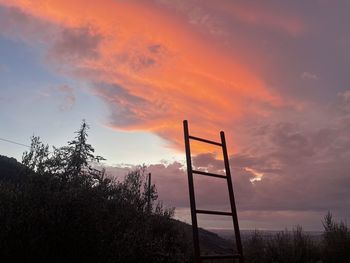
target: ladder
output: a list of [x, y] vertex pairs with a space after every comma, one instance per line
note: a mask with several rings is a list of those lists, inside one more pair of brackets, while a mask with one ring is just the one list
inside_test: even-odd
[[[238, 259], [240, 263], [244, 263], [242, 244], [240, 234], [237, 214], [232, 183], [226, 144], [224, 131], [220, 131], [221, 143], [189, 135], [188, 121], [184, 119], [183, 123], [186, 155], [187, 164], [188, 180], [191, 214], [193, 235], [194, 255], [194, 262], [199, 263], [207, 259]], [[238, 252], [237, 254], [223, 255], [220, 254], [216, 255], [201, 255], [200, 252], [199, 238], [198, 231], [197, 214], [204, 214], [228, 216], [232, 217], [235, 234], [236, 246]], [[200, 210], [196, 208], [193, 174], [208, 176], [227, 180], [228, 189], [230, 202], [231, 212], [227, 212], [206, 210]], [[222, 175], [196, 170], [193, 169], [192, 165], [190, 145], [190, 139], [218, 146], [222, 148], [226, 175]]]

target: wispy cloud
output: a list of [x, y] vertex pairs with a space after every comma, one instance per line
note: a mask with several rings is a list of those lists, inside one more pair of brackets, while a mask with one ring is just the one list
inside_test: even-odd
[[63, 101], [60, 106], [60, 109], [63, 111], [71, 110], [73, 107], [75, 103], [76, 99], [73, 88], [67, 85], [62, 85], [58, 87], [57, 86], [57, 90], [62, 93], [64, 97]]
[[304, 72], [301, 74], [301, 78], [309, 80], [318, 80], [319, 78], [316, 74], [308, 72], [304, 71], [306, 72]]
[[80, 27], [78, 28], [63, 28], [58, 37], [49, 51], [49, 56], [51, 56], [55, 59], [59, 59], [66, 60], [69, 62], [78, 60], [89, 59], [98, 59], [99, 53], [98, 48], [102, 40], [102, 36], [95, 33], [88, 27]]
[[74, 106], [76, 102], [75, 90], [71, 86], [64, 84], [62, 85], [49, 87], [45, 89], [40, 89], [36, 91], [37, 95], [36, 98], [40, 100], [45, 100], [55, 98], [55, 101], [59, 103], [58, 104], [57, 106], [60, 111], [70, 111]]

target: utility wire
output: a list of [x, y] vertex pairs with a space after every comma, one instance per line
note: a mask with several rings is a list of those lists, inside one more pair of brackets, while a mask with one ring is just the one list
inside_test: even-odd
[[30, 148], [30, 146], [17, 142], [10, 140], [2, 138], [0, 138], [0, 140], [6, 142], [22, 146]]
[[[21, 146], [23, 146], [29, 148], [32, 146], [27, 145], [14, 141], [2, 138], [0, 138], [0, 140], [6, 142], [14, 144]], [[51, 151], [47, 151], [52, 154], [54, 153]]]

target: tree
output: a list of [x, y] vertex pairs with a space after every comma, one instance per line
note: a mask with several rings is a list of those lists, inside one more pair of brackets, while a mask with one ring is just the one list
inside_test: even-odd
[[22, 156], [22, 163], [29, 168], [34, 171], [40, 174], [47, 172], [48, 168], [47, 164], [49, 160], [49, 146], [44, 144], [40, 141], [40, 137], [36, 136], [32, 136], [31, 141], [30, 149], [29, 152], [25, 151]]
[[78, 176], [85, 175], [85, 179], [98, 180], [102, 176], [104, 172], [93, 168], [92, 164], [106, 159], [102, 158], [104, 157], [94, 155], [94, 149], [91, 145], [87, 143], [87, 139], [88, 135], [87, 131], [89, 127], [84, 119], [81, 126], [81, 127], [76, 133], [76, 137], [71, 141], [69, 141], [67, 146], [59, 147], [60, 148], [53, 147], [53, 152], [49, 153], [49, 146], [44, 144], [40, 141], [40, 137], [34, 136], [31, 139], [31, 144], [29, 152], [24, 152], [22, 159], [22, 163], [39, 174], [50, 173], [63, 178], [66, 180], [78, 179]]
[[99, 262], [103, 263], [116, 262], [186, 262], [190, 258], [191, 248], [188, 244], [183, 228], [172, 219], [175, 209], [165, 209], [161, 203], [154, 204], [158, 198], [155, 185], [151, 185], [150, 192], [152, 204], [152, 210], [147, 206], [148, 189], [144, 175], [146, 170], [144, 166], [127, 174], [121, 182], [107, 176], [104, 171], [94, 170], [93, 163], [101, 160], [100, 156], [95, 156], [93, 147], [87, 143], [87, 131], [88, 127], [84, 121], [76, 133], [76, 137], [65, 146], [58, 148], [53, 147], [53, 152], [48, 152], [48, 146], [43, 145], [38, 137], [33, 137], [31, 150], [23, 155], [24, 168], [13, 169], [12, 166], [3, 170], [11, 173], [23, 170], [25, 174], [15, 180], [7, 180], [8, 176], [0, 176], [0, 258], [5, 262], [15, 261], [34, 262]]
[[77, 135], [74, 140], [68, 142], [69, 147], [66, 149], [69, 156], [67, 156], [68, 161], [67, 165], [66, 172], [72, 176], [76, 176], [82, 173], [84, 169], [92, 170], [93, 169], [90, 164], [92, 162], [99, 162], [106, 159], [100, 156], [96, 156], [93, 154], [95, 150], [91, 145], [87, 143], [87, 138], [88, 136], [87, 131], [89, 128], [84, 119], [81, 126], [81, 127], [76, 133]]
[[[145, 211], [152, 212], [152, 208], [154, 203], [158, 197], [156, 188], [153, 183], [148, 190], [148, 183], [145, 176], [146, 166], [141, 166], [134, 170], [128, 173], [125, 177], [123, 181], [120, 185], [123, 195], [139, 209]], [[148, 208], [148, 196], [150, 196], [150, 205]]]

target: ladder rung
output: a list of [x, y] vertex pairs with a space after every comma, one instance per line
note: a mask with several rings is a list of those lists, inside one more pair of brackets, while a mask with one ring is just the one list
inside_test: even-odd
[[230, 212], [213, 211], [211, 211], [213, 210], [196, 210], [196, 213], [205, 214], [221, 215], [232, 216], [232, 213]]
[[193, 173], [198, 174], [209, 176], [220, 178], [224, 178], [224, 179], [228, 178], [226, 176], [212, 173], [199, 171], [197, 170], [192, 170]]
[[199, 257], [202, 259], [222, 259], [241, 258], [241, 255], [239, 254], [233, 254], [229, 255], [205, 255]]
[[193, 136], [189, 136], [189, 139], [191, 139], [207, 143], [212, 144], [219, 146], [222, 146], [222, 144], [220, 143], [205, 139], [204, 139], [197, 137]]

